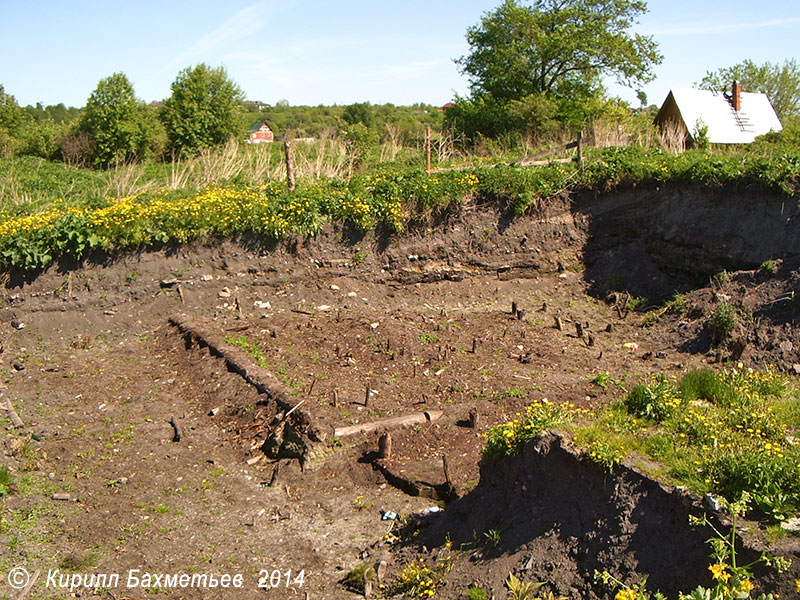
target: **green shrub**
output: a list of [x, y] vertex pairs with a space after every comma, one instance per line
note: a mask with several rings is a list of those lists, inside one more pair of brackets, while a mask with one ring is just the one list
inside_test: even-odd
[[650, 419], [657, 422], [662, 422], [670, 416], [681, 406], [682, 402], [673, 383], [663, 374], [652, 378], [650, 382], [637, 384], [628, 395], [625, 400], [625, 405], [628, 411], [637, 416]]
[[582, 411], [567, 403], [557, 405], [544, 399], [542, 401], [528, 406], [524, 414], [517, 414], [517, 419], [491, 427], [486, 435], [488, 441], [482, 452], [483, 459], [495, 459], [505, 456], [517, 454], [520, 450], [524, 442], [535, 437], [545, 431], [562, 426], [568, 423]]
[[482, 587], [473, 585], [467, 588], [465, 596], [466, 600], [488, 600], [488, 594], [486, 590]]
[[772, 259], [768, 259], [761, 263], [760, 268], [759, 267], [760, 272], [766, 275], [774, 275], [778, 270], [778, 262]]
[[715, 342], [718, 343], [722, 342], [729, 338], [738, 323], [737, 312], [735, 307], [728, 303], [722, 302], [714, 310], [708, 323], [708, 327]]

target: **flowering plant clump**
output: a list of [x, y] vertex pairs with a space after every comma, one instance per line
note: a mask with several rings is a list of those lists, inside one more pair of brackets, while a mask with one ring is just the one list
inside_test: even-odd
[[660, 376], [652, 376], [649, 382], [636, 385], [625, 399], [625, 404], [629, 411], [633, 414], [660, 422], [675, 413], [682, 406], [682, 401], [678, 394], [674, 382], [661, 374]]
[[589, 410], [577, 408], [573, 403], [554, 404], [545, 398], [539, 402], [529, 405], [523, 414], [517, 413], [516, 418], [508, 422], [497, 425], [489, 429], [486, 435], [487, 442], [482, 454], [483, 458], [494, 459], [504, 456], [517, 454], [524, 442], [549, 429], [565, 426], [573, 421], [577, 416], [588, 414]]
[[326, 222], [346, 222], [362, 232], [381, 225], [395, 233], [403, 232], [412, 215], [446, 208], [477, 192], [481, 179], [474, 172], [449, 172], [438, 174], [413, 171], [409, 173], [393, 173], [357, 176], [347, 180], [320, 180], [300, 183], [292, 193], [279, 182], [256, 185], [226, 184], [211, 184], [197, 191], [153, 190], [122, 197], [82, 203], [59, 200], [33, 214], [0, 212], [0, 258], [6, 267], [15, 267], [27, 270], [45, 268], [61, 255], [70, 255], [79, 259], [87, 252], [97, 249], [113, 251], [171, 242], [182, 243], [208, 235], [221, 236], [250, 232], [278, 240], [290, 234], [315, 235]]
[[448, 554], [444, 557], [439, 559], [434, 569], [427, 567], [423, 558], [411, 562], [404, 567], [395, 583], [396, 591], [415, 598], [425, 599], [434, 596], [439, 587], [445, 583], [444, 577], [453, 566], [451, 554]]

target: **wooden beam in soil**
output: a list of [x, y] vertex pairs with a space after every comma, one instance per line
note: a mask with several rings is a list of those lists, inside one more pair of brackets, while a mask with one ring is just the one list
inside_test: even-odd
[[334, 431], [334, 437], [344, 437], [361, 433], [365, 433], [384, 428], [388, 429], [436, 421], [442, 416], [443, 412], [439, 410], [428, 411], [401, 416], [344, 427], [337, 427]]
[[169, 323], [176, 327], [179, 331], [200, 345], [208, 347], [212, 354], [224, 359], [227, 367], [232, 371], [240, 375], [245, 381], [270, 398], [288, 415], [289, 411], [295, 412], [297, 420], [311, 440], [318, 441], [323, 441], [325, 435], [313, 422], [309, 413], [301, 410], [296, 410], [300, 403], [295, 403], [292, 398], [292, 390], [282, 384], [265, 368], [252, 364], [251, 359], [240, 349], [230, 344], [225, 343], [221, 338], [206, 330], [200, 322], [184, 315], [177, 315], [169, 318]]

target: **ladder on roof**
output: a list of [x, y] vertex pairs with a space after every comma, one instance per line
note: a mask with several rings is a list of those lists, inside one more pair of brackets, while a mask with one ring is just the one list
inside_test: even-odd
[[742, 132], [752, 132], [752, 122], [746, 113], [742, 111], [736, 111], [731, 105], [730, 109], [734, 120], [737, 125]]

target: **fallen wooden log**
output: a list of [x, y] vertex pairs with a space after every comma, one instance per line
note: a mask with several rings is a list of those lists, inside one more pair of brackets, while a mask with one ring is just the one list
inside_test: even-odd
[[301, 410], [296, 410], [300, 403], [295, 403], [290, 395], [294, 392], [279, 382], [267, 369], [252, 364], [251, 359], [240, 349], [223, 341], [204, 329], [201, 324], [189, 317], [178, 315], [169, 318], [169, 322], [184, 334], [209, 348], [212, 353], [223, 358], [228, 368], [242, 376], [245, 381], [270, 398], [288, 415], [294, 412], [299, 426], [313, 441], [323, 441], [324, 433], [313, 425], [310, 414]]
[[435, 421], [441, 417], [444, 412], [437, 410], [432, 410], [419, 413], [395, 417], [387, 419], [343, 427], [334, 428], [334, 437], [344, 437], [374, 431], [383, 428], [393, 428]]
[[[6, 397], [5, 400], [5, 408], [8, 413], [14, 427], [17, 428], [24, 428], [24, 422], [20, 418], [13, 407], [10, 399]], [[3, 396], [3, 391], [0, 390], [0, 396]]]

